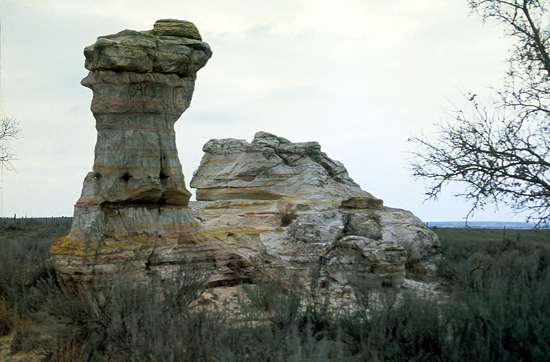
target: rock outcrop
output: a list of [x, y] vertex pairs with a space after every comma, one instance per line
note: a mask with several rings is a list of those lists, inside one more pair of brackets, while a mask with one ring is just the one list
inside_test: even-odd
[[350, 207], [382, 207], [382, 200], [376, 198], [361, 189], [350, 177], [342, 164], [327, 157], [317, 142], [292, 143], [287, 139], [264, 132], [258, 132], [251, 143], [238, 139], [210, 140], [202, 147], [205, 154], [190, 186], [197, 188], [197, 201], [232, 200], [238, 199], [255, 200], [305, 200], [308, 204], [316, 202], [324, 204], [333, 203]]
[[205, 154], [191, 182], [191, 186], [197, 188], [197, 202], [191, 203], [193, 211], [206, 225], [226, 225], [256, 228], [269, 253], [279, 259], [284, 269], [307, 280], [312, 270], [326, 284], [347, 285], [358, 280], [372, 286], [390, 285], [399, 286], [404, 282], [406, 260], [414, 260], [429, 270], [431, 257], [438, 253], [439, 239], [421, 221], [408, 211], [383, 206], [383, 202], [359, 187], [349, 176], [345, 168], [340, 162], [332, 160], [322, 152], [317, 142], [293, 143], [283, 138], [264, 132], [258, 132], [251, 143], [237, 139], [210, 140], [203, 148]]
[[190, 192], [186, 189], [175, 141], [174, 123], [190, 105], [197, 71], [204, 66], [212, 54], [209, 45], [203, 42], [197, 28], [191, 22], [168, 19], [157, 21], [152, 31], [139, 31], [126, 30], [113, 35], [99, 37], [96, 43], [85, 49], [85, 66], [90, 72], [81, 84], [93, 90], [92, 110], [98, 132], [93, 169], [85, 178], [82, 194], [75, 206], [74, 221], [70, 234], [56, 241], [51, 250], [56, 268], [68, 279], [79, 281], [120, 272], [122, 267], [127, 275], [137, 278], [153, 273], [163, 273], [186, 265], [209, 273], [209, 283], [230, 283], [248, 279], [250, 271], [263, 261], [265, 249], [256, 230], [251, 228], [214, 226], [204, 227], [197, 222], [188, 206]]
[[50, 250], [54, 264], [65, 281], [80, 283], [120, 275], [137, 280], [145, 280], [152, 275], [167, 277], [180, 270], [203, 273], [208, 286], [253, 282], [274, 276], [315, 281], [326, 287], [340, 288], [359, 283], [373, 287], [402, 285], [405, 277], [405, 265], [412, 260], [429, 267], [430, 258], [438, 252], [439, 240], [424, 224], [408, 211], [385, 207], [382, 201], [359, 187], [349, 176], [344, 166], [328, 157], [317, 142], [293, 143], [286, 139], [260, 131], [251, 143], [234, 139], [210, 140], [203, 148], [205, 155], [190, 184], [197, 189], [197, 202], [188, 203], [191, 193], [187, 190], [175, 143], [174, 123], [190, 105], [197, 73], [213, 54], [192, 23], [169, 19], [157, 21], [152, 31], [126, 31], [98, 38], [97, 42], [85, 49], [86, 67], [90, 72], [81, 83], [93, 91], [92, 109], [98, 133], [93, 170], [85, 178], [81, 197], [75, 205], [74, 220], [70, 234], [57, 240]]

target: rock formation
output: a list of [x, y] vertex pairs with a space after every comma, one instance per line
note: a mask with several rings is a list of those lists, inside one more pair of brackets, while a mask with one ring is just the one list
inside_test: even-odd
[[120, 274], [140, 281], [153, 274], [165, 277], [180, 269], [203, 272], [209, 286], [236, 284], [243, 281], [251, 282], [274, 275], [298, 277], [307, 282], [312, 275], [324, 286], [341, 287], [360, 282], [376, 287], [384, 285], [402, 286], [405, 275], [405, 262], [415, 260], [429, 267], [429, 260], [438, 250], [438, 238], [408, 211], [385, 207], [382, 201], [360, 188], [349, 176], [344, 166], [323, 153], [318, 142], [293, 143], [286, 139], [260, 131], [251, 143], [234, 139], [210, 140], [203, 148], [205, 155], [190, 184], [197, 189], [197, 201], [189, 204], [190, 193], [186, 188], [175, 144], [174, 124], [190, 103], [198, 70], [206, 64], [212, 53], [192, 23], [175, 20], [159, 20], [151, 31], [125, 31], [96, 39], [96, 43], [85, 49], [86, 67], [90, 72], [81, 83], [93, 91], [92, 109], [98, 133], [93, 170], [85, 178], [81, 197], [75, 205], [74, 220], [70, 234], [56, 241], [51, 250], [54, 265], [65, 280], [79, 283]]
[[324, 153], [320, 151], [321, 147], [317, 142], [293, 143], [286, 139], [264, 132], [258, 132], [250, 145], [247, 141], [233, 139], [211, 140], [204, 145], [203, 150], [206, 153], [191, 183], [191, 187], [197, 188], [197, 200], [202, 201], [244, 199], [253, 200], [302, 200], [308, 203], [317, 202], [324, 204], [331, 203], [353, 207], [378, 207], [382, 205], [382, 200], [377, 199], [367, 192], [363, 191], [349, 176], [346, 169], [340, 162], [332, 160]]
[[81, 197], [75, 205], [74, 222], [69, 235], [56, 241], [51, 250], [56, 267], [68, 279], [85, 280], [95, 276], [118, 272], [122, 266], [128, 274], [138, 278], [150, 273], [167, 271], [186, 263], [211, 273], [210, 281], [222, 283], [249, 278], [231, 266], [255, 265], [264, 249], [256, 230], [250, 228], [200, 227], [187, 205], [191, 194], [186, 188], [175, 142], [174, 123], [189, 106], [194, 88], [197, 71], [204, 66], [212, 54], [209, 45], [203, 42], [196, 27], [189, 21], [157, 20], [153, 30], [140, 32], [129, 30], [98, 38], [95, 44], [85, 49], [85, 66], [90, 72], [81, 84], [93, 91], [92, 109], [98, 133], [93, 170], [85, 178]]
[[235, 139], [211, 140], [203, 147], [205, 154], [191, 182], [191, 186], [197, 188], [197, 202], [192, 203], [193, 212], [206, 224], [253, 227], [258, 230], [269, 253], [279, 258], [285, 270], [299, 273], [306, 280], [313, 269], [325, 281], [342, 286], [350, 283], [349, 276], [373, 286], [389, 285], [400, 286], [404, 281], [406, 260], [416, 260], [429, 269], [431, 256], [438, 253], [439, 242], [436, 235], [410, 212], [383, 206], [383, 202], [360, 188], [349, 176], [345, 168], [340, 162], [332, 160], [322, 152], [317, 142], [293, 143], [283, 138], [264, 132], [258, 132], [251, 143]]

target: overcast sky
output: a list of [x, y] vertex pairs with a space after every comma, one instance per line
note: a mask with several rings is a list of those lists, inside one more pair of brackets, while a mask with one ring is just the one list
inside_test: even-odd
[[[433, 124], [447, 118], [446, 109], [465, 104], [462, 92], [476, 93], [482, 97], [488, 94], [487, 86], [500, 84], [511, 40], [503, 38], [502, 28], [491, 23], [483, 24], [478, 15], [470, 15], [465, 0], [158, 0], [152, 1], [130, 0], [1, 0], [1, 71], [2, 113], [19, 121], [21, 130], [20, 138], [10, 143], [17, 158], [13, 163], [15, 171], [3, 171], [2, 216], [70, 216], [80, 193], [84, 177], [92, 168], [96, 136], [95, 121], [90, 111], [91, 91], [79, 84], [85, 75], [83, 48], [94, 43], [98, 36], [112, 34], [125, 29], [150, 30], [157, 19], [172, 18], [192, 21], [213, 50], [213, 57], [199, 73], [191, 106], [176, 124], [177, 144], [187, 183], [200, 162], [203, 144], [211, 138], [240, 138], [250, 141], [256, 131], [267, 131], [297, 142], [317, 140], [328, 156], [344, 163], [351, 177], [365, 190], [384, 200], [386, 205], [410, 210], [425, 221], [461, 221], [469, 209], [465, 202], [452, 196], [450, 189], [434, 202], [424, 202], [424, 183], [413, 179], [408, 158], [414, 145], [406, 141], [410, 136], [433, 132]], [[473, 215], [472, 220], [524, 221], [506, 209], [495, 210], [491, 208]]]

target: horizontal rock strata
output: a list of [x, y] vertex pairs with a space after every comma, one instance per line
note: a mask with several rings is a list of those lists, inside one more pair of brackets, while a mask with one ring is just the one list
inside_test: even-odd
[[251, 228], [218, 226], [203, 227], [196, 223], [189, 223], [184, 227], [180, 225], [175, 229], [157, 230], [153, 233], [144, 232], [129, 234], [122, 237], [106, 237], [96, 242], [83, 242], [70, 236], [63, 237], [56, 241], [52, 250], [56, 268], [66, 280], [79, 283], [97, 280], [107, 280], [122, 276], [131, 280], [144, 280], [151, 276], [165, 278], [180, 272], [194, 274], [199, 272], [208, 286], [231, 285], [243, 282], [252, 282], [273, 258], [266, 254], [265, 247], [261, 241], [257, 230]]

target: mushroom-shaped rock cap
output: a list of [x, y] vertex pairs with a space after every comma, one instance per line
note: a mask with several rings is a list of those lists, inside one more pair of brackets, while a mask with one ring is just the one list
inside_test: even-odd
[[105, 71], [109, 70], [119, 72], [123, 71], [141, 73], [177, 74], [181, 77], [188, 76], [194, 76], [199, 69], [203, 67], [212, 55], [212, 51], [207, 43], [202, 42], [201, 37], [195, 25], [188, 21], [169, 19], [156, 21], [153, 30], [143, 31], [125, 30], [115, 34], [99, 37], [94, 44], [85, 48], [84, 52], [86, 69], [93, 71]]
[[195, 25], [191, 22], [183, 20], [171, 19], [160, 19], [155, 22], [154, 28], [150, 33], [156, 36], [171, 36], [188, 38], [197, 40], [202, 41], [202, 38], [198, 30]]

